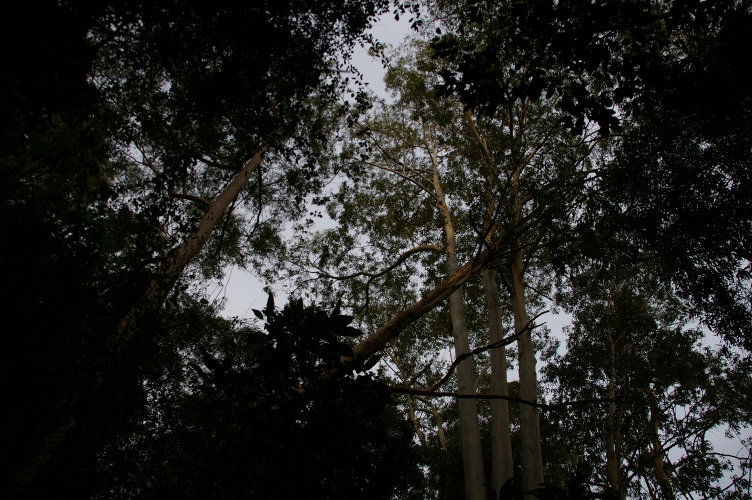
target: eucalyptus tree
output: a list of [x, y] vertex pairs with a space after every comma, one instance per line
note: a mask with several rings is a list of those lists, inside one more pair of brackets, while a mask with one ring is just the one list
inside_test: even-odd
[[[405, 256], [426, 253], [427, 257], [421, 263], [429, 273], [442, 273], [438, 268], [444, 267], [448, 276], [454, 276], [459, 268], [459, 255], [470, 253], [458, 243], [465, 204], [469, 198], [461, 186], [461, 178], [468, 174], [450, 165], [453, 146], [461, 132], [461, 108], [449, 101], [437, 99], [430, 90], [432, 74], [419, 67], [427, 60], [417, 62], [412, 54], [391, 69], [385, 83], [397, 98], [393, 104], [381, 106], [363, 125], [358, 143], [345, 146], [344, 159], [353, 175], [363, 175], [363, 180], [354, 187], [344, 184], [337, 196], [341, 204], [330, 204], [332, 214], [367, 245], [368, 260], [377, 259], [386, 267], [400, 253]], [[463, 398], [458, 401], [467, 498], [478, 499], [485, 497], [485, 478], [476, 400]], [[456, 369], [458, 393], [464, 395], [476, 394], [472, 358], [461, 360], [470, 351], [470, 345], [462, 286], [449, 295], [449, 308], [455, 358], [461, 359]], [[320, 257], [317, 263], [327, 265], [326, 260]], [[470, 241], [471, 253], [475, 237]], [[340, 247], [339, 252], [350, 250]]]
[[595, 481], [621, 498], [640, 498], [644, 496], [667, 498], [691, 497], [697, 493], [709, 498], [745, 490], [748, 457], [714, 449], [712, 432], [722, 429], [734, 430], [750, 425], [742, 396], [752, 383], [745, 358], [701, 345], [704, 333], [688, 324], [689, 316], [671, 289], [661, 284], [652, 268], [593, 266], [574, 277], [566, 294], [560, 295], [561, 304], [574, 315], [574, 322], [568, 333], [567, 352], [546, 367], [545, 373], [556, 400], [608, 398], [608, 406], [576, 407], [559, 424], [571, 447], [584, 453], [584, 459], [595, 467]]
[[[511, 106], [493, 120], [463, 111], [461, 103], [437, 96], [433, 90], [439, 70], [424, 54], [413, 53], [390, 69], [386, 80], [395, 97], [394, 104], [382, 104], [355, 131], [343, 151], [344, 167], [353, 180], [344, 182], [328, 204], [329, 214], [339, 226], [320, 234], [301, 248], [306, 256], [297, 261], [305, 282], [313, 277], [323, 280], [312, 286], [321, 291], [347, 290], [350, 305], [376, 308], [400, 294], [430, 285], [439, 265], [446, 265], [450, 280], [459, 273], [458, 255], [465, 254], [474, 275], [483, 272], [487, 304], [478, 308], [489, 312], [487, 327], [497, 348], [516, 341], [520, 358], [521, 399], [534, 403], [538, 396], [532, 335], [533, 323], [526, 312], [534, 301], [526, 297], [524, 276], [536, 283], [534, 296], [552, 283], [551, 267], [546, 268], [547, 252], [565, 238], [578, 206], [587, 195], [586, 185], [591, 178], [593, 140], [567, 135], [550, 106], [527, 103]], [[460, 397], [460, 421], [463, 432], [466, 490], [470, 499], [483, 496], [484, 475], [477, 431], [477, 408], [474, 401]], [[459, 396], [474, 393], [464, 306], [459, 286], [448, 293], [454, 337]], [[528, 492], [543, 482], [537, 407], [524, 403], [521, 407], [525, 488]], [[495, 469], [490, 487], [498, 491], [512, 475], [508, 412], [500, 400], [492, 411]], [[495, 395], [505, 396], [506, 365], [501, 347], [494, 350], [492, 365]], [[509, 310], [514, 319], [513, 334], [502, 338], [502, 310]], [[369, 290], [381, 279], [403, 284], [400, 290], [379, 287], [386, 295]], [[502, 307], [496, 276], [503, 280], [510, 296], [508, 306]], [[409, 259], [423, 254], [418, 264], [409, 264]], [[443, 264], [436, 257], [443, 252], [447, 255]], [[483, 344], [490, 343], [485, 334], [479, 337]], [[440, 283], [429, 294], [441, 289]]]
[[[15, 297], [8, 282], [2, 289], [10, 324], [35, 318], [23, 336], [16, 336], [3, 352], [3, 390], [15, 411], [4, 416], [4, 494], [11, 497], [22, 494], [54, 460], [69, 435], [86, 440], [86, 434], [71, 431], [109, 404], [97, 404], [98, 397], [109, 402], [118, 391], [105, 389], [131, 366], [139, 366], [138, 345], [148, 334], [151, 314], [160, 307], [179, 282], [202, 255], [205, 270], [216, 273], [228, 256], [239, 257], [244, 238], [250, 237], [252, 250], [271, 250], [271, 224], [257, 216], [297, 215], [294, 200], [316, 189], [314, 159], [324, 149], [330, 125], [349, 112], [340, 99], [346, 87], [347, 60], [355, 43], [370, 41], [364, 31], [390, 2], [254, 2], [245, 4], [186, 2], [74, 2], [29, 2], [2, 34], [19, 40], [4, 43], [3, 96], [3, 134], [0, 164], [3, 181], [3, 220], [7, 228], [22, 228], [38, 243], [18, 248], [3, 244], [3, 263], [17, 262], [18, 274], [9, 274], [12, 283], [33, 279], [22, 276], [38, 262], [49, 262], [31, 275], [41, 277]], [[285, 202], [261, 214], [272, 189]], [[67, 299], [79, 294], [79, 303]]]
[[[749, 77], [735, 69], [747, 63], [751, 21], [749, 4], [730, 0], [710, 2], [695, 0], [684, 2], [617, 1], [597, 3], [576, 1], [495, 3], [439, 1], [435, 4], [442, 20], [441, 31], [432, 41], [437, 57], [446, 64], [441, 89], [458, 96], [476, 113], [493, 115], [505, 106], [527, 100], [550, 100], [563, 115], [564, 124], [575, 131], [585, 130], [588, 120], [597, 123], [605, 136], [634, 120], [642, 126], [629, 128], [619, 163], [626, 168], [607, 174], [612, 180], [601, 185], [604, 203], [613, 209], [600, 226], [601, 244], [612, 245], [619, 227], [633, 227], [631, 235], [642, 251], [671, 263], [667, 274], [687, 302], [724, 338], [745, 344], [752, 321], [748, 292], [749, 201], [746, 186], [749, 181], [748, 155]], [[721, 238], [716, 234], [718, 217], [729, 221]], [[620, 209], [640, 205], [627, 216], [613, 218]], [[587, 240], [594, 233], [580, 235]]]

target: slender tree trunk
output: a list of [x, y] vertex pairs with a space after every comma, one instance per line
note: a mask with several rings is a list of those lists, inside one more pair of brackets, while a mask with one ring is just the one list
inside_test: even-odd
[[[523, 331], [518, 339], [520, 398], [530, 401], [537, 401], [537, 379], [535, 355], [526, 307], [523, 276], [522, 252], [517, 243], [511, 257], [511, 274], [512, 308], [514, 319], [515, 332]], [[523, 488], [528, 492], [544, 481], [539, 419], [539, 412], [537, 408], [523, 403], [520, 407], [520, 427], [522, 450]]]
[[[465, 482], [466, 500], [486, 500], [485, 478], [476, 399], [470, 399], [460, 398], [458, 402]], [[452, 321], [456, 357], [470, 352], [462, 293], [461, 288], [450, 296], [450, 312]], [[458, 387], [458, 394], [474, 394], [474, 382], [472, 366], [472, 358], [468, 358], [459, 363], [456, 370]]]
[[[485, 476], [477, 408], [477, 400], [473, 398], [460, 398], [458, 402], [466, 496], [466, 500], [486, 500]], [[457, 258], [456, 237], [450, 212], [447, 206], [438, 171], [438, 159], [434, 148], [433, 153], [433, 184], [438, 208], [443, 218], [446, 243], [446, 258], [448, 276], [456, 275], [460, 269]], [[449, 295], [450, 313], [452, 324], [456, 358], [470, 351], [462, 286]], [[475, 394], [472, 357], [469, 357], [459, 363], [456, 369], [458, 389], [459, 394]]]
[[606, 454], [607, 474], [610, 486], [612, 490], [619, 492], [620, 498], [623, 496], [622, 485], [622, 474], [620, 465], [621, 447], [621, 427], [622, 405], [619, 405], [619, 410], [617, 416], [617, 405], [614, 401], [616, 398], [616, 342], [609, 334], [609, 339], [611, 359], [611, 370], [609, 374], [608, 389], [609, 398], [613, 401], [609, 403], [608, 412], [608, 425], [606, 437]]
[[199, 252], [226, 210], [247, 182], [260, 163], [263, 155], [267, 148], [263, 148], [243, 167], [225, 189], [209, 207], [196, 229], [183, 243], [173, 250], [168, 258], [148, 285], [138, 305], [129, 310], [117, 326], [108, 346], [110, 357], [102, 362], [102, 368], [92, 386], [85, 390], [79, 388], [75, 389], [60, 414], [51, 417], [49, 425], [39, 434], [22, 454], [22, 458], [14, 474], [15, 484], [7, 486], [4, 493], [9, 499], [23, 494], [24, 490], [35, 480], [39, 472], [58, 451], [69, 432], [76, 424], [76, 416], [82, 404], [96, 391], [101, 388], [111, 372], [116, 366], [121, 354], [127, 349], [144, 315], [160, 307], [185, 268]]
[[436, 422], [437, 428], [437, 433], [442, 451], [446, 453], [447, 449], [446, 439], [443, 426], [443, 422], [439, 413], [435, 405], [428, 399], [419, 398], [421, 401], [429, 407], [434, 418]]
[[[492, 470], [492, 480], [491, 485], [494, 489], [498, 493], [507, 480], [513, 477], [513, 462], [508, 401], [504, 400], [491, 400]], [[486, 268], [483, 273], [483, 284], [488, 304], [489, 314], [489, 343], [501, 341], [503, 337], [501, 326], [501, 311], [498, 287], [494, 277], [494, 271]], [[491, 394], [508, 396], [506, 355], [505, 347], [490, 350], [491, 364]]]
[[[458, 401], [466, 496], [467, 500], [486, 500], [485, 478], [476, 399], [461, 398]], [[467, 353], [470, 349], [465, 314], [462, 286], [449, 296], [450, 309], [455, 349], [455, 358]], [[459, 363], [456, 370], [458, 389], [458, 394], [475, 394], [474, 384], [472, 356]], [[453, 227], [450, 218], [445, 227], [447, 239], [447, 268], [450, 275], [455, 274], [459, 268], [456, 255], [456, 245]], [[440, 203], [448, 214], [442, 199]]]
[[659, 484], [663, 498], [669, 500], [674, 500], [675, 496], [671, 487], [669, 474], [666, 472], [664, 463], [665, 455], [662, 445], [659, 438], [660, 412], [657, 403], [650, 387], [645, 390], [649, 398], [651, 420], [649, 426], [649, 434], [652, 446], [652, 458], [656, 479]]
[[416, 417], [413, 404], [412, 397], [409, 393], [407, 396], [409, 416], [412, 422], [421, 445], [425, 447], [426, 443], [424, 434], [421, 429]]

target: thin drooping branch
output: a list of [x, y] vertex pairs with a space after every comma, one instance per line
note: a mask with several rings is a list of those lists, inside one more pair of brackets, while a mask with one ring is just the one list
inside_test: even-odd
[[417, 381], [420, 376], [430, 369], [433, 363], [433, 359], [430, 360], [432, 361], [430, 361], [409, 380], [404, 384], [405, 386], [409, 387]]
[[592, 404], [597, 403], [611, 403], [615, 401], [611, 399], [588, 399], [549, 404], [530, 401], [515, 397], [489, 394], [460, 394], [453, 392], [436, 391], [426, 392], [424, 390], [402, 387], [390, 387], [391, 392], [414, 395], [424, 397], [428, 396], [439, 397], [451, 397], [461, 399], [480, 399], [487, 400], [500, 399], [535, 407], [539, 409], [548, 410], [557, 410], [571, 406]]
[[209, 200], [198, 196], [187, 194], [175, 193], [171, 193], [169, 197], [188, 200], [196, 202], [201, 204], [210, 209], [212, 204]]
[[[435, 194], [429, 189], [419, 184], [409, 176], [406, 175], [407, 167], [406, 163], [395, 158], [387, 151], [384, 149], [378, 141], [373, 141], [373, 143], [386, 158], [394, 163], [403, 167], [403, 173], [387, 166], [383, 166], [376, 163], [369, 163], [370, 165], [380, 169], [388, 171], [414, 183], [415, 184], [430, 196], [435, 197]], [[409, 171], [416, 173], [418, 178], [424, 181], [428, 184], [432, 184], [431, 180], [421, 175], [421, 171], [410, 167]]]
[[501, 348], [516, 342], [519, 337], [525, 332], [541, 325], [532, 325], [535, 319], [550, 311], [546, 310], [538, 314], [530, 320], [526, 326], [520, 331], [497, 342], [480, 347], [461, 355], [456, 358], [451, 365], [442, 379], [429, 388], [425, 389], [415, 389], [419, 391], [423, 391], [428, 394], [433, 393], [448, 380], [460, 362], [472, 356], [488, 351], [492, 349]]
[[402, 253], [394, 263], [381, 271], [372, 273], [363, 271], [342, 276], [336, 276], [317, 269], [319, 276], [335, 280], [345, 280], [357, 277], [364, 276], [368, 277], [365, 289], [365, 300], [363, 306], [355, 310], [355, 314], [365, 310], [367, 313], [370, 302], [370, 287], [373, 281], [380, 277], [385, 275], [401, 264], [405, 260], [409, 257], [417, 253], [428, 251], [442, 252], [443, 250], [439, 245], [420, 245]]
[[[398, 176], [404, 180], [410, 182], [427, 194], [434, 199], [436, 195], [432, 193], [427, 187], [422, 185], [414, 178], [401, 171], [382, 165], [377, 162], [365, 161], [359, 162], [360, 163], [394, 174]], [[430, 183], [430, 181], [426, 179], [421, 175], [417, 174], [418, 178], [427, 182]]]
[[442, 252], [443, 250], [439, 245], [420, 245], [404, 252], [391, 265], [380, 271], [374, 272], [361, 271], [347, 275], [337, 276], [339, 275], [333, 275], [321, 270], [317, 269], [317, 273], [322, 277], [339, 281], [346, 280], [358, 277], [368, 277], [372, 279], [380, 277], [385, 275], [394, 269], [409, 257], [417, 253], [428, 251]]

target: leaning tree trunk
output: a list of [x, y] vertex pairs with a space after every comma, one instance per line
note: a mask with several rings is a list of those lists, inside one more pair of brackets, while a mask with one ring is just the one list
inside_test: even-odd
[[[492, 472], [492, 488], [498, 493], [507, 480], [513, 477], [513, 462], [508, 401], [503, 399], [493, 399], [491, 403]], [[486, 268], [483, 273], [483, 284], [488, 304], [489, 314], [489, 343], [493, 344], [502, 340], [503, 336], [501, 325], [501, 311], [498, 287], [494, 277], [494, 271]], [[491, 364], [491, 393], [495, 395], [508, 396], [507, 375], [507, 368], [505, 346], [490, 350]]]
[[50, 416], [49, 424], [32, 438], [26, 450], [21, 453], [19, 462], [13, 475], [15, 483], [4, 487], [4, 498], [11, 498], [24, 495], [24, 491], [33, 483], [41, 469], [55, 456], [66, 437], [76, 424], [77, 414], [90, 395], [102, 387], [115, 367], [121, 355], [128, 347], [144, 315], [161, 307], [163, 301], [179, 278], [185, 268], [200, 251], [224, 213], [248, 181], [260, 163], [267, 148], [265, 147], [254, 155], [209, 207], [196, 229], [183, 243], [173, 250], [149, 284], [137, 305], [130, 309], [118, 324], [113, 336], [108, 341], [108, 359], [102, 361], [102, 368], [86, 391], [78, 387], [72, 391], [72, 395], [57, 415]]
[[260, 164], [263, 156], [268, 148], [264, 147], [252, 157], [250, 161], [242, 168], [219, 196], [211, 203], [202, 218], [196, 230], [181, 244], [172, 251], [164, 263], [159, 269], [155, 278], [151, 280], [138, 305], [131, 309], [119, 323], [116, 330], [116, 334], [112, 340], [112, 349], [117, 356], [128, 345], [139, 325], [139, 321], [147, 313], [161, 307], [164, 298], [168, 295], [186, 267], [199, 253], [226, 210], [236, 198]]

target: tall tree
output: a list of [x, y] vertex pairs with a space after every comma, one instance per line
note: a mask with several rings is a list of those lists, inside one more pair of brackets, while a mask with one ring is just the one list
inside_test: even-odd
[[690, 327], [680, 302], [650, 268], [593, 266], [573, 278], [571, 289], [559, 298], [575, 318], [567, 339], [567, 353], [544, 369], [558, 400], [600, 398], [612, 400], [605, 406], [573, 408], [575, 418], [568, 417], [559, 422], [573, 447], [584, 451], [586, 461], [595, 465], [595, 481], [623, 498], [660, 493], [661, 499], [698, 494], [716, 497], [727, 487], [721, 483], [726, 474], [731, 482], [727, 490], [741, 492], [745, 487], [745, 457], [714, 451], [712, 430], [746, 424], [744, 403], [734, 402], [735, 394], [750, 383], [748, 371], [740, 378], [730, 374], [746, 365], [743, 357], [723, 355], [720, 350], [701, 346], [702, 332]]
[[[502, 274], [510, 294], [509, 307], [514, 317], [514, 340], [518, 341], [521, 399], [534, 403], [538, 397], [534, 351], [524, 277], [546, 261], [544, 256], [552, 242], [562, 238], [574, 210], [571, 206], [584, 196], [582, 192], [589, 175], [590, 142], [565, 134], [555, 115], [546, 106], [529, 104], [510, 106], [501, 118], [476, 120], [471, 113], [463, 113], [458, 103], [440, 99], [431, 91], [438, 69], [423, 55], [412, 55], [390, 70], [387, 82], [394, 91], [395, 104], [385, 105], [360, 127], [360, 149], [345, 150], [347, 166], [358, 182], [344, 183], [330, 205], [330, 213], [341, 225], [315, 240], [319, 254], [303, 262], [301, 266], [326, 282], [360, 278], [366, 287], [349, 285], [355, 300], [365, 301], [373, 282], [404, 263], [406, 272], [420, 272], [405, 261], [421, 254], [433, 255], [438, 248], [446, 252], [449, 280], [459, 273], [457, 235], [463, 234], [465, 255], [480, 254], [485, 256], [472, 257], [473, 274], [480, 274], [492, 256], [502, 255]], [[543, 465], [537, 407], [521, 405], [525, 488], [528, 492], [543, 482]], [[472, 371], [466, 357], [471, 349], [467, 340], [464, 310], [457, 287], [448, 294], [455, 342], [459, 395], [474, 394]], [[473, 464], [481, 462], [480, 453], [473, 454], [479, 437], [463, 438], [468, 496], [487, 494], [471, 488], [483, 487], [482, 467], [478, 467], [478, 474], [471, 474]], [[500, 300], [492, 274], [488, 280], [490, 327], [495, 342], [500, 342]], [[498, 491], [511, 474], [509, 438], [493, 440], [500, 463], [506, 462], [506, 473], [497, 471], [493, 488]], [[460, 426], [478, 425], [476, 403], [460, 397]], [[419, 262], [429, 276], [436, 274], [437, 261], [426, 256]], [[500, 438], [503, 431], [497, 424], [505, 420], [502, 402], [493, 413]], [[493, 364], [495, 377], [502, 380], [507, 375], [504, 366], [498, 359]], [[350, 251], [360, 237], [365, 250], [362, 254]], [[493, 236], [496, 232], [504, 234], [500, 245]], [[503, 396], [503, 382], [494, 382]], [[360, 272], [366, 264], [375, 268]], [[542, 279], [537, 290], [547, 285]], [[438, 247], [436, 237], [444, 241]]]
[[[96, 402], [120, 391], [113, 386], [129, 364], [139, 366], [137, 349], [152, 311], [159, 308], [188, 267], [200, 255], [213, 232], [219, 263], [231, 231], [237, 236], [240, 218], [227, 213], [245, 200], [256, 201], [246, 189], [251, 180], [261, 192], [260, 163], [265, 150], [272, 150], [274, 163], [300, 196], [313, 186], [313, 159], [324, 146], [327, 120], [341, 116], [336, 104], [346, 85], [341, 71], [355, 41], [368, 41], [364, 31], [389, 2], [265, 2], [242, 5], [165, 2], [145, 3], [32, 2], [2, 35], [30, 41], [16, 54], [17, 40], [2, 46], [13, 52], [3, 70], [3, 119], [8, 126], [2, 138], [3, 218], [8, 228], [25, 226], [36, 244], [24, 255], [11, 245], [3, 245], [3, 263], [49, 261], [48, 273], [15, 299], [10, 285], [3, 287], [9, 322], [19, 324], [23, 318], [38, 318], [23, 338], [10, 339], [3, 355], [4, 393], [20, 411], [7, 415], [4, 458], [7, 496], [21, 495], [58, 453], [71, 431], [107, 405]], [[64, 288], [80, 293], [81, 301], [69, 303], [65, 316], [57, 315], [59, 296], [74, 296]], [[12, 282], [28, 280], [13, 274]]]

